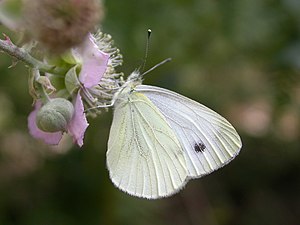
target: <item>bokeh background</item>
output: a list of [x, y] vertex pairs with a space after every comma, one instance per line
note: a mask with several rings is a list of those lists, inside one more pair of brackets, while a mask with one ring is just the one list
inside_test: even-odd
[[[201, 179], [190, 181], [180, 193], [165, 199], [150, 201], [129, 196], [115, 188], [109, 178], [105, 163], [105, 154], [112, 114], [111, 110], [96, 119], [90, 119], [90, 126], [86, 134], [84, 147], [80, 149], [73, 145], [68, 137], [57, 147], [49, 147], [29, 136], [27, 129], [27, 116], [31, 110], [32, 99], [28, 93], [27, 82], [27, 70], [21, 62], [15, 68], [8, 68], [12, 63], [11, 57], [0, 53], [0, 225], [7, 225], [153, 225], [287, 225], [300, 224], [300, 124], [299, 120], [300, 100], [300, 0], [294, 0], [143, 0], [116, 0], [105, 2], [106, 17], [102, 25], [103, 31], [111, 34], [124, 57], [124, 65], [118, 69], [128, 74], [141, 65], [145, 50], [147, 28], [153, 30], [146, 67], [148, 68], [171, 56], [172, 62], [165, 64], [146, 76], [144, 83], [171, 89], [200, 102], [215, 110], [225, 117], [236, 127], [243, 141], [243, 147], [240, 155], [227, 166]], [[11, 32], [0, 26], [0, 31], [15, 37]]]

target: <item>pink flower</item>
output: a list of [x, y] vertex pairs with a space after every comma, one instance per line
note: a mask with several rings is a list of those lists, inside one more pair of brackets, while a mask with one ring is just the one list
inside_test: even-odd
[[[98, 85], [106, 70], [109, 58], [109, 55], [101, 51], [95, 43], [92, 35], [89, 35], [85, 42], [79, 47], [73, 50], [77, 59], [77, 60], [81, 62], [81, 70], [79, 74], [79, 80], [84, 89], [88, 89], [94, 86]], [[84, 134], [89, 124], [88, 124], [84, 110], [84, 105], [82, 99], [81, 92], [85, 90], [81, 90], [80, 88], [73, 102], [74, 110], [73, 116], [67, 125], [67, 131], [73, 138], [74, 143], [81, 147], [83, 144]], [[37, 113], [42, 106], [41, 101], [38, 100], [35, 105], [35, 109], [30, 114], [28, 118], [28, 125], [30, 134], [34, 137], [38, 139], [42, 139], [46, 143], [55, 145], [59, 143], [62, 137], [64, 131], [52, 132], [46, 132], [39, 129], [36, 123], [36, 119]]]
[[79, 76], [79, 80], [86, 88], [90, 88], [97, 85], [100, 81], [106, 71], [109, 58], [109, 55], [99, 50], [98, 46], [95, 43], [93, 36], [90, 33], [87, 39], [83, 44], [83, 45], [78, 48], [74, 50], [80, 57], [81, 55], [82, 67]]
[[68, 125], [68, 131], [73, 137], [73, 141], [78, 144], [77, 145], [81, 147], [83, 144], [84, 134], [89, 124], [88, 123], [84, 112], [84, 108], [82, 100], [79, 91], [75, 100], [74, 107], [74, 113], [72, 118]]

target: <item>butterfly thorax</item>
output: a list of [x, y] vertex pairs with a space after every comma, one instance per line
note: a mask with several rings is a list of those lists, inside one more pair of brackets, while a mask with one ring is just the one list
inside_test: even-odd
[[135, 87], [141, 84], [142, 84], [142, 77], [139, 71], [135, 70], [129, 75], [126, 81], [116, 93], [115, 93], [112, 101], [115, 102], [119, 100], [126, 100], [133, 91], [134, 91]]

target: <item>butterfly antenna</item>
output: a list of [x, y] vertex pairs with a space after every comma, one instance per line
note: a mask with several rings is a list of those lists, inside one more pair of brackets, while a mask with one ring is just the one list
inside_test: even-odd
[[160, 66], [166, 63], [171, 61], [173, 59], [170, 58], [168, 58], [159, 63], [154, 66], [143, 73], [140, 75], [143, 76], [147, 74], [155, 69]]
[[149, 51], [149, 46], [151, 34], [152, 33], [151, 29], [148, 29], [147, 32], [147, 39], [146, 44], [145, 53], [144, 57], [141, 71], [143, 71], [146, 65], [146, 63]]

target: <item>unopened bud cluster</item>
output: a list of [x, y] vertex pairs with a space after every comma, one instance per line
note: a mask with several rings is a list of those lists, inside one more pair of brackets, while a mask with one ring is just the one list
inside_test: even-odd
[[45, 46], [49, 50], [55, 53], [63, 52], [68, 49], [81, 43], [90, 31], [92, 31], [103, 16], [103, 11], [99, 0], [64, 0], [60, 1], [56, 0], [23, 0], [24, 2], [23, 11], [26, 29], [33, 38]]

